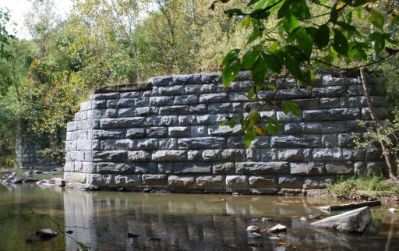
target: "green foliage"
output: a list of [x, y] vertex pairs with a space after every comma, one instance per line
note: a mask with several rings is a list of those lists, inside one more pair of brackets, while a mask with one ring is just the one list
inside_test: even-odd
[[[343, 0], [337, 1], [327, 0], [323, 1], [291, 0], [246, 0], [246, 7], [233, 7], [224, 12], [232, 19], [240, 20], [252, 32], [247, 36], [245, 45], [234, 49], [226, 54], [222, 63], [224, 84], [228, 85], [235, 80], [238, 75], [239, 70], [251, 70], [252, 78], [256, 86], [266, 86], [268, 82], [266, 79], [275, 79], [284, 76], [291, 76], [306, 85], [311, 84], [316, 74], [316, 69], [320, 67], [331, 67], [341, 69], [352, 69], [371, 64], [378, 59], [382, 60], [390, 57], [399, 51], [397, 32], [398, 28], [397, 3], [387, 0]], [[300, 115], [299, 107], [291, 103], [285, 103], [281, 108], [286, 113], [292, 112], [296, 116]], [[244, 127], [247, 140], [255, 138], [255, 127]], [[248, 93], [249, 97], [254, 97], [256, 93], [251, 89]], [[257, 124], [248, 121], [248, 125]], [[218, 1], [224, 3], [230, 1]]]

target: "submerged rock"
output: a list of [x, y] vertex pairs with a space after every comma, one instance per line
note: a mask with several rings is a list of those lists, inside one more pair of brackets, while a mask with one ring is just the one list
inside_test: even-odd
[[36, 231], [36, 235], [42, 240], [48, 240], [53, 238], [57, 236], [58, 234], [57, 232], [51, 229], [43, 229]]
[[274, 233], [285, 232], [287, 231], [287, 227], [281, 224], [278, 224], [268, 230], [269, 233]]
[[394, 208], [390, 208], [387, 210], [391, 213], [395, 213], [399, 210], [395, 208]]
[[333, 229], [339, 231], [351, 232], [355, 232], [362, 233], [365, 229], [372, 221], [372, 217], [368, 206], [353, 210], [340, 214], [333, 216], [311, 223], [312, 226]]

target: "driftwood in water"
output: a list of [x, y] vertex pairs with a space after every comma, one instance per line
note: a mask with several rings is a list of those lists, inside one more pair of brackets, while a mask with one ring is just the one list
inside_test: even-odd
[[380, 206], [382, 201], [376, 200], [372, 201], [369, 201], [357, 203], [351, 203], [339, 205], [331, 205], [317, 208], [323, 211], [329, 212], [331, 211], [346, 210], [360, 208], [366, 206]]

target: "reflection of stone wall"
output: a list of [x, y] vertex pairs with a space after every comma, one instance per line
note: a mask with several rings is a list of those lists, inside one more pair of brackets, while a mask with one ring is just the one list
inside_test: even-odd
[[[379, 148], [371, 148], [366, 151], [354, 149], [352, 133], [361, 131], [357, 125], [356, 119], [369, 120], [370, 116], [359, 80], [355, 78], [336, 78], [326, 75], [315, 81], [312, 89], [302, 87], [291, 81], [282, 84], [279, 90], [258, 91], [256, 100], [247, 98], [246, 92], [253, 85], [244, 74], [230, 88], [223, 88], [219, 74], [196, 74], [191, 75], [152, 78], [144, 84], [102, 87], [96, 90], [90, 101], [83, 103], [73, 122], [68, 123], [66, 149], [65, 179], [72, 182], [79, 182], [99, 188], [123, 187], [137, 189], [148, 188], [165, 188], [172, 191], [229, 192], [275, 193], [295, 189], [323, 187], [336, 176], [380, 170], [383, 164]], [[262, 118], [273, 117], [282, 122], [283, 128], [274, 136], [259, 136], [247, 150], [243, 144], [242, 129], [238, 126], [233, 128], [219, 125], [228, 118], [241, 118], [251, 107], [260, 110]], [[288, 100], [295, 101], [302, 107], [301, 117], [297, 117], [275, 110], [274, 104], [280, 104]], [[387, 101], [372, 87], [373, 102], [381, 119], [387, 117]]]

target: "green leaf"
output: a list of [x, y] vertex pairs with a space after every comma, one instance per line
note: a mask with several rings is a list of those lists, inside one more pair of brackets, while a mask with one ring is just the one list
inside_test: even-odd
[[265, 63], [272, 72], [276, 73], [280, 73], [282, 69], [283, 64], [281, 60], [282, 59], [278, 57], [277, 54], [273, 53], [270, 53], [265, 55], [264, 60]]
[[301, 110], [298, 104], [294, 102], [290, 101], [288, 101], [284, 103], [282, 108], [283, 108], [284, 113], [287, 114], [291, 112], [293, 114], [298, 117], [302, 116], [301, 115]]
[[331, 22], [335, 23], [338, 19], [338, 14], [339, 16], [337, 9], [337, 3], [335, 3], [332, 8], [330, 14], [330, 18]]
[[369, 37], [370, 41], [373, 41], [374, 43], [374, 49], [376, 53], [380, 53], [385, 47], [385, 35], [381, 33], [377, 32], [373, 32]]
[[242, 68], [248, 70], [252, 68], [257, 59], [261, 52], [259, 46], [255, 46], [245, 53], [242, 59]]
[[380, 13], [374, 9], [373, 8], [370, 12], [369, 17], [369, 21], [376, 27], [380, 29], [383, 29], [383, 27], [385, 20], [384, 16]]
[[265, 55], [262, 51], [258, 57], [252, 69], [252, 79], [256, 85], [262, 85], [264, 82], [265, 76], [268, 69], [268, 66], [266, 62], [265, 61], [266, 53]]
[[254, 8], [256, 10], [257, 10], [265, 8], [268, 2], [268, 0], [258, 0], [255, 5]]
[[222, 72], [222, 78], [224, 85], [228, 85], [233, 81], [235, 80], [239, 73], [241, 65], [239, 57], [240, 49], [232, 49], [224, 58], [222, 64], [223, 71]]
[[256, 94], [255, 89], [256, 88], [253, 87], [249, 88], [248, 92], [247, 92], [249, 100], [250, 99], [252, 99]]
[[320, 26], [316, 33], [314, 38], [315, 40], [316, 45], [320, 48], [324, 48], [324, 47], [328, 46], [330, 39], [330, 30], [327, 24], [324, 24]]
[[309, 59], [311, 55], [313, 47], [313, 41], [310, 35], [306, 32], [305, 28], [301, 27], [298, 27], [298, 28], [292, 31], [289, 35], [286, 42], [290, 43], [295, 40], [297, 46], [301, 51], [306, 58], [307, 59]]
[[244, 135], [244, 144], [247, 146], [249, 146], [256, 137], [256, 132], [254, 128], [251, 128], [251, 130], [246, 131]]
[[349, 48], [348, 42], [346, 37], [345, 36], [341, 31], [337, 29], [333, 29], [334, 33], [334, 38], [332, 46], [338, 53], [344, 56], [348, 56], [347, 55]]
[[278, 19], [280, 19], [284, 17], [289, 13], [290, 9], [290, 7], [292, 0], [286, 0], [283, 5], [282, 5], [278, 11], [277, 15], [278, 17]]

